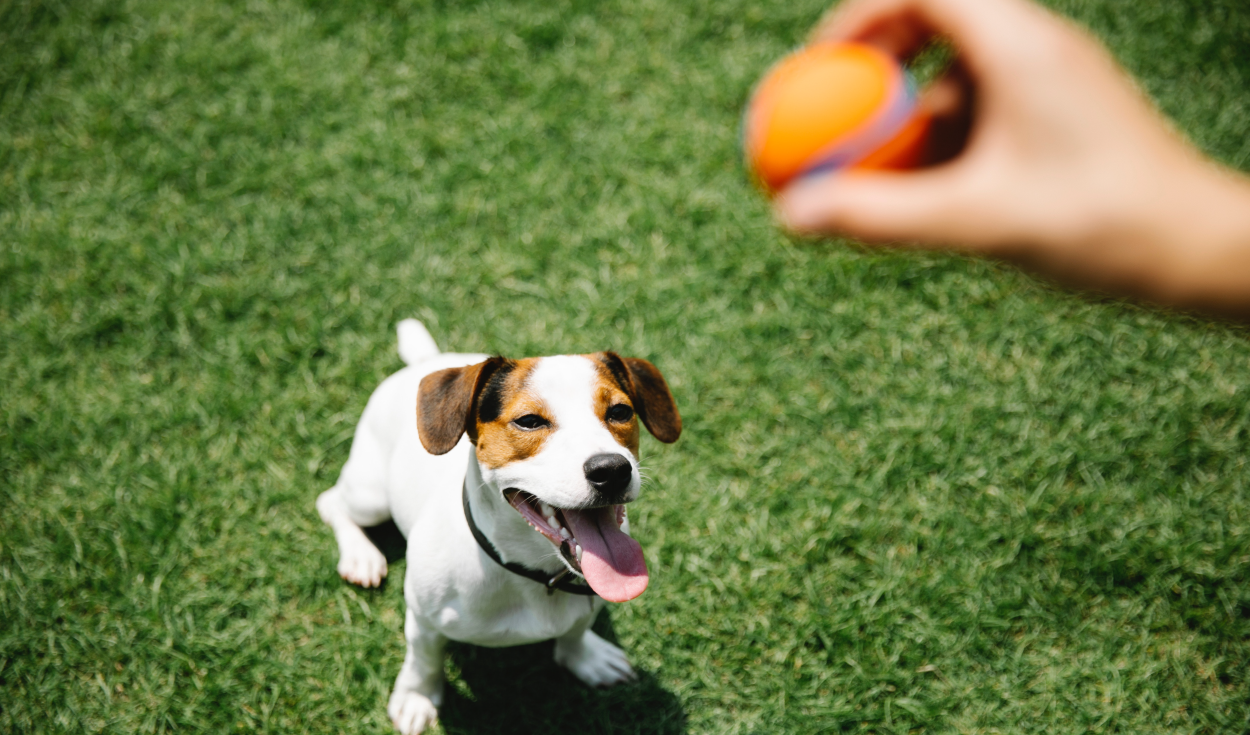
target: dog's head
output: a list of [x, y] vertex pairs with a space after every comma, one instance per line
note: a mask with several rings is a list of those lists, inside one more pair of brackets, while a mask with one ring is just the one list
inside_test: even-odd
[[607, 601], [623, 601], [637, 596], [647, 587], [647, 572], [639, 544], [620, 529], [625, 517], [624, 505], [638, 497], [641, 485], [638, 465], [639, 421], [661, 442], [674, 443], [681, 433], [681, 420], [663, 375], [650, 362], [605, 352], [591, 355], [562, 356], [517, 360], [494, 357], [475, 365], [435, 372], [422, 379], [417, 403], [420, 442], [432, 455], [448, 453], [466, 433], [475, 447], [483, 479], [560, 550], [563, 561]]

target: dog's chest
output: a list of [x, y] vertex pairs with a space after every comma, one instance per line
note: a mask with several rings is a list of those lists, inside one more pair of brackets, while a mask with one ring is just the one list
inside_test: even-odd
[[[581, 624], [604, 604], [598, 598], [560, 593], [550, 596], [535, 585], [535, 591], [523, 590], [517, 595], [513, 584], [506, 583], [495, 590], [462, 597], [429, 611], [422, 611], [422, 617], [433, 618], [441, 632], [451, 639], [483, 646], [496, 647], [521, 645], [559, 637]], [[533, 586], [530, 580], [519, 580]]]

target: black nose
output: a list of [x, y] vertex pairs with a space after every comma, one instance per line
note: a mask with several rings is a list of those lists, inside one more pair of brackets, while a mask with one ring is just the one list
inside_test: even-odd
[[632, 467], [628, 459], [617, 453], [605, 453], [591, 456], [583, 465], [584, 473], [591, 486], [599, 493], [605, 502], [616, 502], [622, 499], [632, 480]]

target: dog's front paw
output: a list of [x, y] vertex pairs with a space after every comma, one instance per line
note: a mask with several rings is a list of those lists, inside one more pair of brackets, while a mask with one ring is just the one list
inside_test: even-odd
[[392, 694], [387, 708], [388, 714], [397, 730], [404, 735], [419, 735], [437, 719], [437, 708], [435, 704], [430, 698], [415, 691], [397, 689]]
[[557, 640], [554, 654], [555, 662], [566, 668], [586, 684], [595, 687], [606, 687], [633, 680], [636, 676], [624, 652], [618, 647], [600, 637], [592, 631], [588, 630], [575, 642], [568, 643], [563, 639]]
[[359, 543], [343, 544], [337, 570], [341, 577], [347, 581], [368, 588], [380, 586], [382, 580], [387, 574], [387, 562], [385, 556], [366, 539]]

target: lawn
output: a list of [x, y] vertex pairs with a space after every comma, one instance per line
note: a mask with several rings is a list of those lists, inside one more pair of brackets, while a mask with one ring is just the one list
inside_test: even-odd
[[[843, 243], [792, 241], [779, 232], [740, 168], [738, 115], [754, 80], [820, 18], [825, 0], [557, 2], [13, 0], [0, 4], [0, 724], [4, 732], [390, 732], [384, 704], [403, 654], [401, 560], [381, 591], [356, 590], [337, 579], [333, 541], [312, 503], [335, 480], [369, 391], [396, 368], [395, 322], [422, 318], [444, 349], [530, 355], [611, 349], [654, 361], [670, 380], [686, 425], [678, 444], [642, 444], [651, 481], [630, 514], [652, 570], [651, 589], [597, 622], [631, 654], [641, 680], [608, 692], [588, 691], [550, 661], [550, 644], [502, 650], [454, 647], [441, 733], [1244, 732], [1250, 729], [1250, 333], [1243, 327], [1061, 290], [1006, 267], [959, 257], [870, 252]], [[1062, 0], [1054, 5], [1101, 36], [1184, 133], [1217, 159], [1250, 170], [1250, 16], [1237, 0]]]

